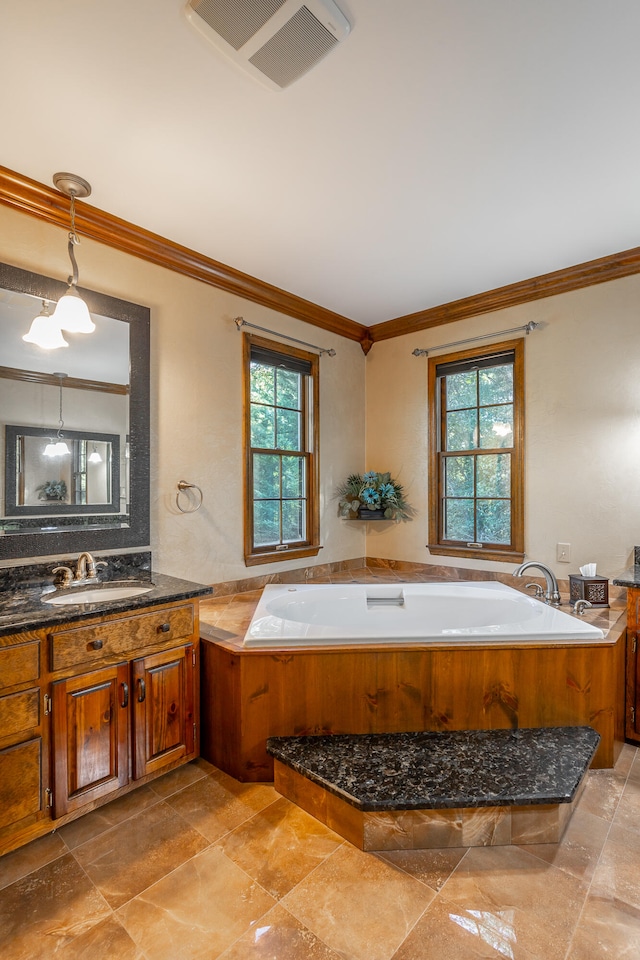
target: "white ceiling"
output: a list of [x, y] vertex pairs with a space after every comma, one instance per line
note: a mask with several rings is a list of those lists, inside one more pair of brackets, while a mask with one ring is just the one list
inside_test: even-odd
[[51, 186], [53, 172], [67, 169], [91, 181], [93, 205], [361, 323], [374, 323], [637, 246], [640, 220], [640, 60], [640, 2], [630, 0], [337, 0], [352, 26], [351, 35], [311, 71], [283, 92], [266, 90], [223, 57], [186, 22], [183, 0], [25, 0], [3, 3], [0, 16], [1, 164]]

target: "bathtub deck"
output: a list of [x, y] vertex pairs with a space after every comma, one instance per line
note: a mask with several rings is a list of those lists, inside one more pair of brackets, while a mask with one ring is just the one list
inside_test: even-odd
[[363, 850], [419, 849], [467, 846], [558, 842], [568, 823], [600, 738], [591, 727], [561, 727], [540, 729], [455, 731], [269, 738], [267, 747], [274, 760], [275, 789]]

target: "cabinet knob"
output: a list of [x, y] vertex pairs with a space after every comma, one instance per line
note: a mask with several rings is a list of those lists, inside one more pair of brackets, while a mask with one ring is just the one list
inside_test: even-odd
[[103, 641], [100, 639], [96, 639], [89, 644], [90, 647], [95, 650], [99, 650], [103, 648]]
[[170, 625], [167, 621], [158, 626], [157, 631], [159, 633], [166, 633], [170, 631]]

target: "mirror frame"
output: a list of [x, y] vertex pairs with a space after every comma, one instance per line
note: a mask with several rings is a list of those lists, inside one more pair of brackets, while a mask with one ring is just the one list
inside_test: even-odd
[[[150, 541], [150, 471], [149, 448], [150, 426], [150, 311], [147, 307], [78, 287], [79, 292], [87, 304], [90, 312], [120, 320], [129, 324], [130, 391], [129, 403], [130, 484], [129, 493], [129, 521], [127, 526], [96, 529], [91, 525], [83, 526], [83, 517], [79, 517], [75, 529], [63, 526], [55, 530], [42, 531], [33, 527], [0, 535], [0, 559], [26, 559], [87, 550], [96, 551], [148, 546]], [[28, 294], [40, 300], [44, 299], [57, 302], [67, 289], [67, 283], [0, 262], [0, 288]]]
[[[51, 508], [55, 519], [65, 515], [116, 513], [120, 510], [120, 436], [116, 434], [108, 434], [65, 429], [63, 433], [63, 439], [71, 441], [81, 440], [110, 443], [112, 448], [111, 459], [111, 477], [109, 485], [111, 489], [111, 500], [103, 503], [79, 504], [75, 503], [61, 503]], [[26, 427], [7, 424], [5, 428], [6, 445], [5, 466], [5, 517], [33, 516], [42, 515], [45, 508], [35, 505], [22, 505], [18, 503], [17, 464], [17, 441], [19, 437], [39, 437], [46, 440], [52, 438], [52, 428]]]

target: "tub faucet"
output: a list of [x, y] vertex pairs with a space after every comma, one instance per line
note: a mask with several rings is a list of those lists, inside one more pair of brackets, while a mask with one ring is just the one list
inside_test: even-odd
[[544, 595], [544, 599], [547, 604], [555, 606], [560, 606], [561, 600], [559, 591], [558, 582], [554, 574], [547, 566], [540, 562], [532, 561], [527, 561], [520, 565], [513, 573], [513, 577], [521, 577], [527, 569], [534, 567], [538, 568], [544, 574], [546, 582], [546, 591]]

